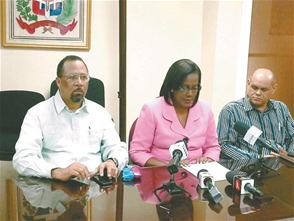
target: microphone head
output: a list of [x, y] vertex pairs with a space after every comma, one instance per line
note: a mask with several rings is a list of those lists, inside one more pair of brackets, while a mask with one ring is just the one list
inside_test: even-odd
[[234, 178], [236, 175], [240, 175], [234, 171], [230, 171], [226, 173], [226, 179], [230, 184], [234, 185], [233, 182], [234, 182]]
[[246, 132], [250, 129], [250, 128], [251, 127], [246, 124], [240, 121], [237, 121], [234, 125], [234, 130], [236, 131], [243, 136], [245, 136]]
[[208, 170], [204, 169], [200, 169], [202, 170], [199, 170], [197, 174], [197, 178], [199, 178], [200, 173], [203, 172], [208, 172]]
[[180, 159], [182, 159], [183, 155], [182, 151], [178, 149], [176, 149], [172, 152], [172, 156], [174, 159], [177, 155], [179, 158]]
[[182, 140], [180, 141], [179, 141], [173, 144], [169, 147], [169, 151], [172, 157], [174, 158], [175, 156], [179, 156], [179, 159], [182, 160], [187, 158], [188, 156], [188, 152], [186, 140]]

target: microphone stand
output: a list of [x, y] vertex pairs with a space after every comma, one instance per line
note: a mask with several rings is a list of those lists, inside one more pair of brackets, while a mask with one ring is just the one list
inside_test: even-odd
[[[159, 205], [161, 205], [167, 197], [169, 195], [186, 194], [184, 193], [188, 194], [189, 198], [192, 195], [185, 190], [176, 184], [174, 180], [174, 174], [171, 174], [170, 177], [170, 181], [168, 183], [164, 183], [161, 187], [155, 189], [154, 192], [154, 193], [159, 201], [160, 202]], [[158, 190], [163, 190], [167, 191], [168, 194], [162, 199], [157, 195], [157, 191], [160, 191]]]
[[258, 178], [260, 178], [262, 174], [262, 169], [263, 167], [266, 171], [269, 170], [273, 171], [278, 175], [280, 175], [280, 173], [272, 168], [264, 164], [264, 160], [266, 159], [262, 158], [262, 149], [263, 147], [259, 145], [258, 146], [258, 159], [257, 163], [254, 164], [254, 170], [249, 176], [249, 178], [251, 178], [255, 176]]

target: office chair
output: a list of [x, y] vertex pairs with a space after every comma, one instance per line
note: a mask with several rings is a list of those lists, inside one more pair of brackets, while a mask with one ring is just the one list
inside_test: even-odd
[[15, 144], [18, 139], [22, 123], [25, 116], [29, 108], [40, 102], [45, 100], [43, 95], [37, 92], [20, 90], [8, 90], [6, 91], [0, 91], [0, 152], [0, 160], [11, 161], [13, 156], [15, 153]]
[[[87, 93], [85, 97], [88, 99], [93, 101], [99, 104], [104, 107], [105, 107], [105, 96], [104, 85], [102, 81], [100, 79], [94, 78], [91, 77], [90, 79]], [[58, 89], [55, 79], [51, 84], [50, 91], [50, 96], [54, 96]]]
[[[135, 130], [136, 123], [138, 118], [136, 118], [132, 124], [132, 125], [129, 132], [128, 143], [128, 150], [130, 150], [130, 144], [132, 140], [133, 136], [133, 134]], [[129, 156], [129, 164], [133, 164], [134, 163], [130, 157], [130, 154]]]
[[130, 144], [132, 140], [133, 136], [133, 134], [135, 130], [136, 123], [138, 118], [136, 118], [132, 124], [132, 125], [129, 132], [128, 143], [129, 148], [130, 148]]

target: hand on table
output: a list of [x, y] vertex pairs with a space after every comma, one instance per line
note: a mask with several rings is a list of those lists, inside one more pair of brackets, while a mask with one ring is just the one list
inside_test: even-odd
[[91, 173], [88, 170], [86, 166], [78, 162], [73, 163], [65, 168], [55, 168], [51, 170], [51, 176], [53, 179], [57, 179], [63, 181], [65, 181], [70, 180], [70, 179], [75, 177], [80, 180], [85, 179], [89, 179], [96, 174], [96, 171], [95, 171]]
[[200, 157], [200, 158], [196, 160], [197, 165], [198, 164], [202, 164], [210, 162], [211, 162], [215, 161], [208, 157]]
[[[210, 162], [211, 162], [215, 161], [208, 157], [201, 157], [194, 162], [197, 164], [202, 164]], [[186, 159], [180, 161], [181, 166], [187, 166], [185, 167], [189, 166], [188, 167], [192, 164]]]

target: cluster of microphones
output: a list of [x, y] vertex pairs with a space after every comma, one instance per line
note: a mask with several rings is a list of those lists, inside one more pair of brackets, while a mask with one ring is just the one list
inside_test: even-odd
[[[252, 213], [252, 208], [258, 208], [261, 204], [261, 200], [259, 200], [263, 197], [263, 193], [254, 186], [254, 179], [249, 178], [237, 173], [238, 172], [230, 171], [226, 175], [227, 180], [231, 185], [232, 190], [229, 196], [235, 196], [233, 200], [234, 204], [233, 206], [228, 208], [229, 214], [244, 213], [248, 213], [249, 209]], [[275, 148], [268, 142], [260, 137], [262, 132], [254, 126], [250, 127], [246, 124], [242, 122], [236, 122], [234, 126], [235, 131], [242, 135], [244, 140], [252, 145], [256, 144], [260, 147], [265, 148], [276, 153], [280, 152]], [[200, 169], [197, 175], [199, 182], [199, 186], [203, 191], [205, 197], [217, 204], [223, 199], [223, 196], [219, 190], [215, 187], [215, 183], [214, 178], [210, 172], [205, 169]], [[171, 154], [172, 158], [167, 167], [170, 174], [177, 173], [180, 167], [180, 161], [188, 157], [188, 152], [187, 147], [188, 139], [186, 138], [170, 146], [169, 150]], [[239, 199], [237, 203], [236, 204], [236, 199]]]
[[[173, 174], [178, 172], [180, 165], [180, 161], [187, 158], [188, 157], [188, 153], [187, 146], [188, 140], [189, 139], [185, 138], [183, 140], [179, 141], [174, 144], [170, 146], [169, 150], [171, 154], [172, 158], [167, 167], [170, 174]], [[205, 169], [203, 169], [198, 172], [199, 186], [208, 190], [209, 194], [215, 203], [219, 203], [223, 198], [222, 194], [219, 191], [214, 185], [215, 184], [213, 176]]]

